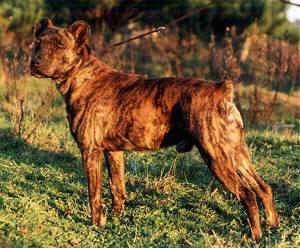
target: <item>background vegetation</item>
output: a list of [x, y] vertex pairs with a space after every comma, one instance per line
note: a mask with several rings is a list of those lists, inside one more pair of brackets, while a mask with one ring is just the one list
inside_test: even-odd
[[[186, 1], [108, 0], [101, 1], [91, 0], [57, 1], [43, 0], [0, 0], [0, 247], [235, 247], [300, 247], [299, 217], [300, 213], [300, 146], [299, 142], [300, 122], [300, 79], [299, 24], [287, 22], [285, 11], [288, 5], [279, 0], [223, 1], [190, 0]], [[33, 24], [39, 19], [46, 16], [52, 18], [57, 25], [66, 26], [78, 19], [86, 20], [92, 27], [91, 46], [100, 59], [121, 70], [153, 76], [177, 76], [197, 77], [220, 80], [226, 78], [233, 79], [236, 83], [235, 101], [243, 116], [248, 130], [248, 142], [259, 173], [273, 186], [276, 201], [282, 220], [280, 230], [266, 229], [261, 244], [254, 244], [248, 238], [247, 219], [239, 203], [214, 180], [196, 151], [181, 156], [172, 149], [151, 153], [127, 153], [127, 179], [128, 197], [126, 213], [120, 220], [109, 216], [108, 226], [103, 230], [90, 226], [86, 183], [77, 148], [69, 134], [62, 98], [57, 93], [53, 81], [31, 78], [28, 67]], [[162, 25], [167, 25], [167, 31], [111, 49], [107, 49], [112, 44]], [[104, 196], [108, 207], [110, 196], [106, 182]]]

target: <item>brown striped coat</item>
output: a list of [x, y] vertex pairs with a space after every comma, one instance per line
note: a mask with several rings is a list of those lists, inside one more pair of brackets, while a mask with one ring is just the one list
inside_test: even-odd
[[267, 222], [272, 226], [278, 226], [279, 219], [273, 203], [272, 189], [257, 174], [251, 162], [247, 146], [245, 142], [243, 122], [239, 113], [233, 102], [233, 85], [232, 81], [214, 82], [200, 79], [188, 78], [167, 78], [147, 79], [140, 75], [123, 73], [115, 70], [102, 62], [91, 53], [87, 43], [89, 32], [89, 26], [83, 22], [76, 22], [66, 29], [55, 27], [49, 19], [45, 19], [37, 24], [31, 62], [31, 71], [34, 76], [50, 78], [56, 81], [58, 88], [65, 100], [69, 123], [71, 132], [81, 151], [83, 163], [88, 180], [89, 197], [92, 215], [92, 222], [100, 226], [105, 224], [105, 219], [101, 197], [101, 178], [102, 162], [105, 158], [109, 164], [110, 180], [110, 186], [113, 197], [112, 209], [114, 213], [120, 214], [124, 211], [125, 193], [124, 162], [123, 150], [136, 150], [140, 151], [153, 150], [175, 145], [179, 152], [190, 151], [195, 145], [212, 172], [221, 183], [242, 202], [248, 214], [252, 239], [258, 239], [261, 235], [261, 231], [257, 198], [261, 200], [265, 209]]

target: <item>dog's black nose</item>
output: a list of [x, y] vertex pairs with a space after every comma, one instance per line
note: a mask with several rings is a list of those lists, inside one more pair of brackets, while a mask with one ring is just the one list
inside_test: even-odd
[[35, 67], [39, 65], [39, 62], [37, 61], [32, 60], [30, 64], [31, 67]]

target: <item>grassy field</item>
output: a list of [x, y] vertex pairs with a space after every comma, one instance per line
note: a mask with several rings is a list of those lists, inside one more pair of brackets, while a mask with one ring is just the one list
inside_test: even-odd
[[[0, 247], [300, 247], [300, 241], [300, 156], [299, 131], [291, 135], [278, 134], [267, 131], [248, 131], [248, 140], [257, 169], [274, 190], [276, 205], [281, 217], [281, 227], [276, 230], [268, 229], [263, 218], [262, 223], [264, 234], [259, 244], [250, 241], [246, 215], [240, 204], [229, 193], [225, 192], [218, 182], [214, 179], [196, 151], [186, 154], [177, 154], [173, 148], [153, 153], [126, 153], [127, 165], [126, 170], [128, 195], [126, 213], [120, 218], [110, 217], [110, 195], [106, 171], [105, 170], [104, 197], [107, 208], [108, 222], [104, 230], [90, 225], [90, 212], [88, 207], [87, 186], [78, 151], [70, 136], [64, 116], [64, 110], [61, 105], [53, 115], [58, 115], [39, 126], [29, 143], [13, 134], [5, 112], [0, 112]], [[57, 108], [54, 103], [52, 109]]]

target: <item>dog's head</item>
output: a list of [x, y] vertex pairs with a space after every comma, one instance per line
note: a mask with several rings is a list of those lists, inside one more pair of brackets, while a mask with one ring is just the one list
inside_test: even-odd
[[87, 44], [90, 33], [90, 28], [84, 21], [78, 21], [66, 28], [61, 28], [55, 27], [50, 19], [42, 19], [35, 27], [30, 69], [33, 75], [40, 77], [45, 77], [54, 79], [58, 79], [62, 78], [78, 64], [83, 58], [82, 54], [87, 53], [88, 49]]

